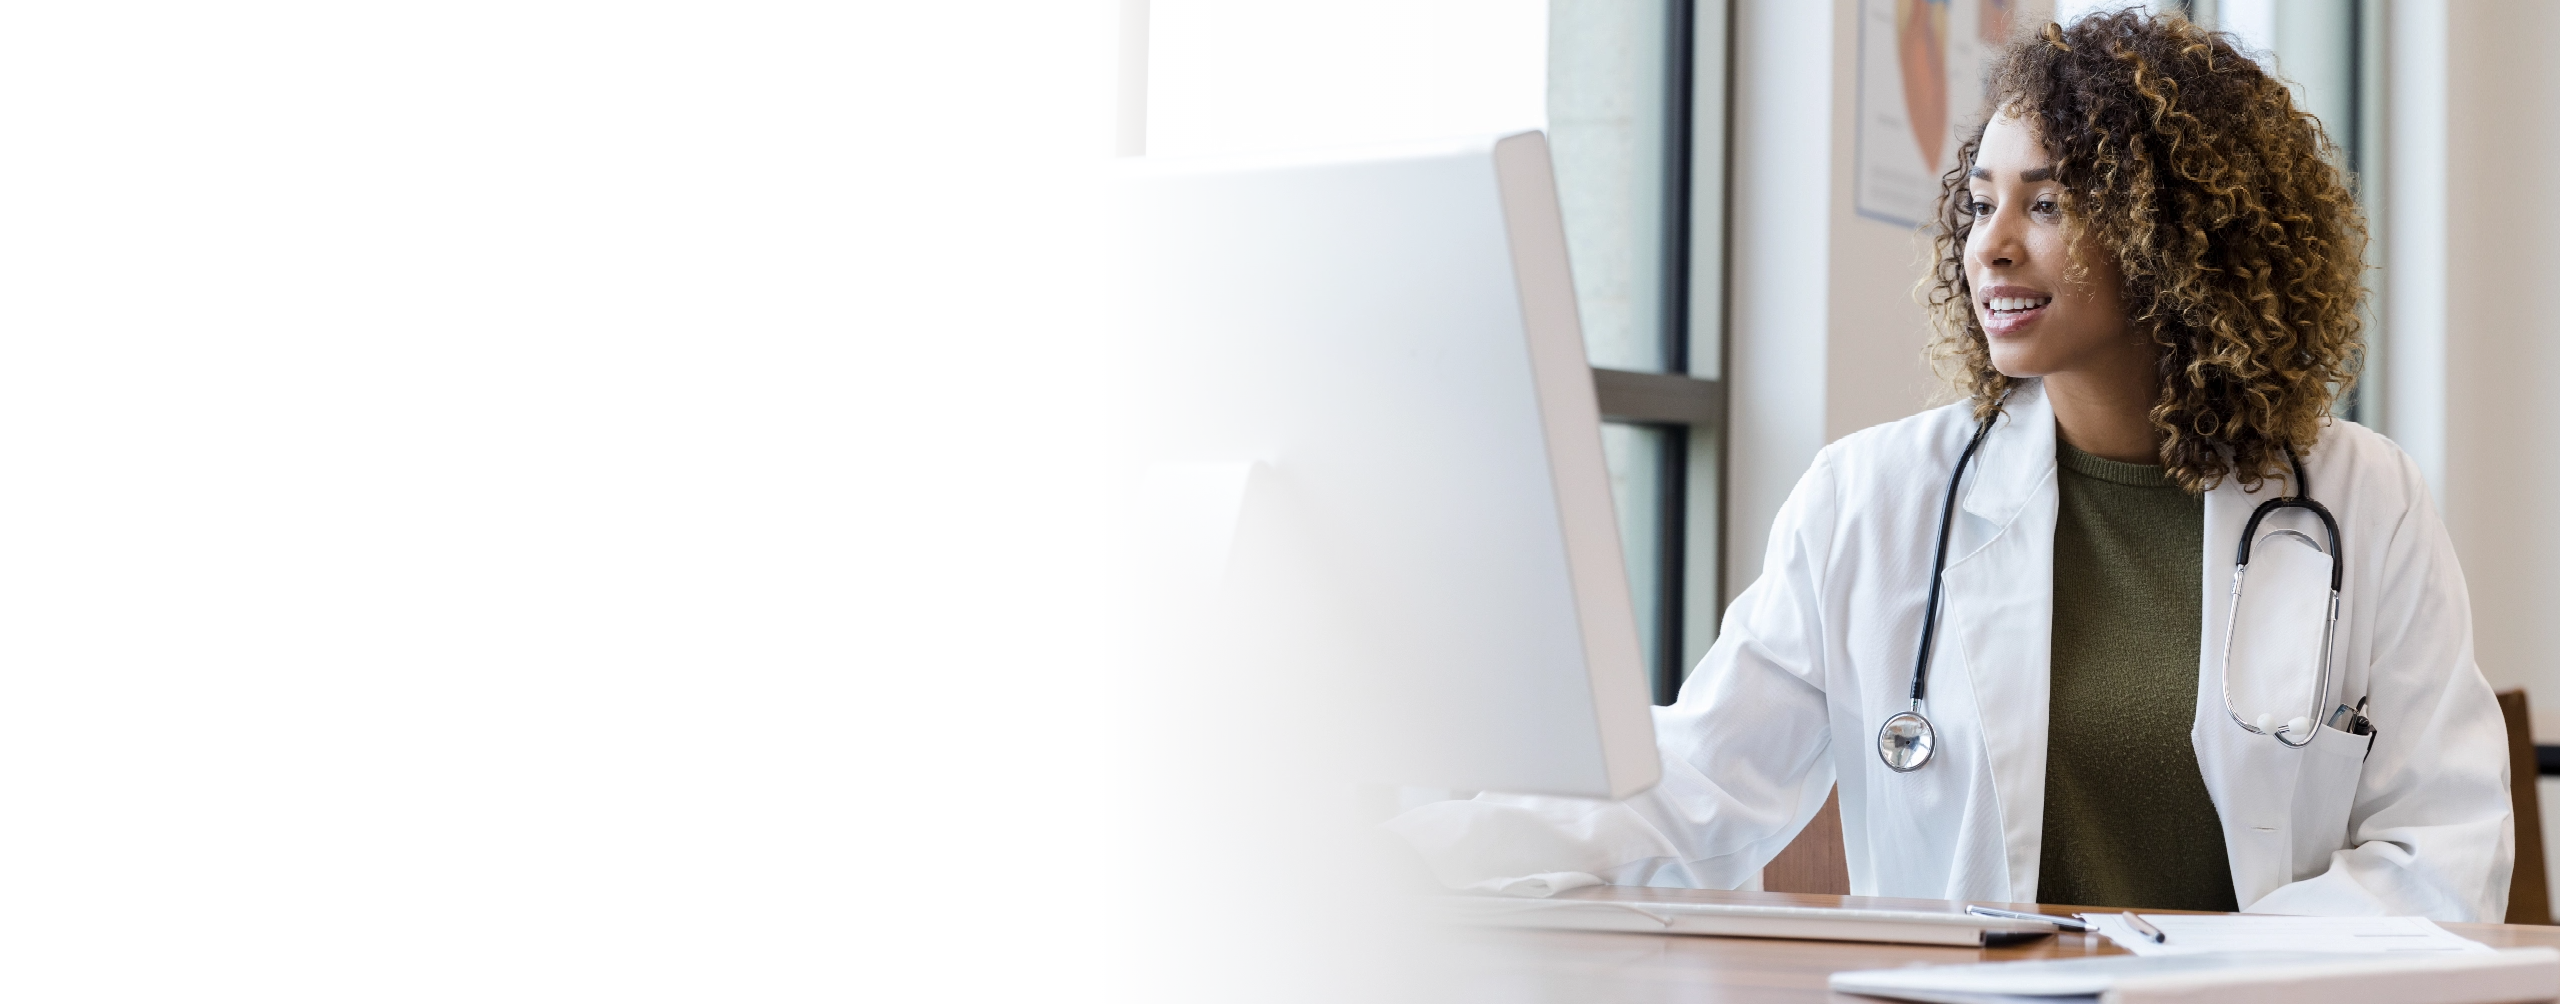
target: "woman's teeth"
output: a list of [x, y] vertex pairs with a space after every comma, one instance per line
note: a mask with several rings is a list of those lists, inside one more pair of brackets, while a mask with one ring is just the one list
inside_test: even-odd
[[2050, 297], [2027, 298], [2009, 297], [1996, 297], [1989, 300], [1990, 308], [1995, 311], [2023, 311], [2043, 306], [2051, 301]]

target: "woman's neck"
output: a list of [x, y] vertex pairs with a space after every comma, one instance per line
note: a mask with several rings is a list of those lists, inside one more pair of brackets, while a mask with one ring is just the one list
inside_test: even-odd
[[2156, 373], [2146, 365], [2139, 368], [2111, 367], [2112, 372], [2082, 371], [2052, 373], [2044, 378], [2045, 392], [2054, 412], [2058, 433], [2066, 444], [2083, 452], [2113, 461], [2149, 465], [2160, 464], [2160, 439], [2148, 416], [2158, 397]]

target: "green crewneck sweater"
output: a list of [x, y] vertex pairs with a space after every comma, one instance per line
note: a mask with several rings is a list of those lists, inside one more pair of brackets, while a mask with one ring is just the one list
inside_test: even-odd
[[2220, 825], [2191, 744], [2198, 680], [2203, 500], [2167, 481], [2162, 467], [2111, 462], [2058, 443], [2060, 505], [2054, 540], [2049, 725], [2038, 902], [2089, 906], [2226, 911], [2238, 910]]

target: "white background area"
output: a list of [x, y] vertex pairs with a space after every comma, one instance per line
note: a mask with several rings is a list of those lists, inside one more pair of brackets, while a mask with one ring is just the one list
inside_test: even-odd
[[0, 186], [0, 806], [0, 983], [27, 1000], [895, 1000], [1032, 996], [1091, 974], [1090, 924], [1053, 923], [986, 966], [987, 907], [952, 894], [1088, 859], [1099, 516], [1089, 465], [1100, 222], [1090, 179], [1110, 154], [1113, 8], [1109, 3], [641, 5], [528, 0], [356, 6], [256, 1], [16, 6], [0, 38]]

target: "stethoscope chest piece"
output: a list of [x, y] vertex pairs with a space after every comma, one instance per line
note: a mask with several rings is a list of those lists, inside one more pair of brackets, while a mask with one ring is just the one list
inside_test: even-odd
[[1926, 718], [1915, 711], [1906, 711], [1890, 717], [1878, 732], [1877, 743], [1879, 755], [1888, 767], [1898, 772], [1909, 772], [1919, 769], [1929, 761], [1934, 751], [1934, 729]]

